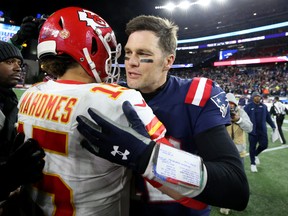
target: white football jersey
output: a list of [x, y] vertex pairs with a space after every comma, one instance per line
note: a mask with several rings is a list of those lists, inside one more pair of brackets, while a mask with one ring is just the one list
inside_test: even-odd
[[32, 197], [39, 205], [47, 216], [87, 216], [104, 215], [119, 216], [128, 215], [129, 209], [129, 174], [127, 169], [98, 157], [81, 147], [80, 143], [83, 137], [76, 128], [77, 126], [76, 116], [83, 115], [91, 119], [87, 111], [89, 107], [95, 108], [115, 122], [127, 126], [128, 124], [122, 110], [122, 103], [127, 100], [132, 104], [152, 138], [156, 140], [163, 137], [166, 131], [164, 126], [156, 117], [147, 105], [139, 92], [113, 84], [102, 84], [96, 83], [90, 84], [62, 83], [50, 81], [37, 84], [24, 92], [19, 102], [18, 108], [19, 108], [18, 131], [24, 131], [26, 139], [31, 137], [36, 139], [44, 149], [46, 154], [45, 158], [44, 177], [42, 181], [30, 187]]

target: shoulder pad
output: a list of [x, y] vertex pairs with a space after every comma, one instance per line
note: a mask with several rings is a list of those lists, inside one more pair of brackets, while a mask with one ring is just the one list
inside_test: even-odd
[[206, 103], [209, 99], [211, 94], [213, 81], [210, 79], [202, 77], [195, 77], [197, 78], [193, 78], [188, 91], [186, 95], [185, 102], [185, 103], [190, 104], [191, 104], [202, 107], [205, 106]]

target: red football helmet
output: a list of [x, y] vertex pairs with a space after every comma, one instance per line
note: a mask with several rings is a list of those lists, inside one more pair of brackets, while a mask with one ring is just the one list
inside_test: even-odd
[[37, 49], [38, 59], [45, 55], [55, 55], [68, 54], [81, 64], [88, 74], [96, 79], [97, 82], [117, 82], [120, 75], [120, 69], [117, 61], [121, 53], [121, 45], [117, 43], [114, 32], [105, 20], [95, 13], [85, 9], [77, 7], [67, 7], [57, 11], [47, 18], [40, 31]]

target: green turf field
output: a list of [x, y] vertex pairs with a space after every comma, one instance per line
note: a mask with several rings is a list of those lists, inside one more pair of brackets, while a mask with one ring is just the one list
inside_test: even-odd
[[[229, 215], [234, 216], [286, 216], [288, 208], [288, 145], [282, 145], [278, 140], [273, 144], [270, 138], [268, 149], [263, 152], [259, 157], [261, 163], [258, 167], [258, 172], [253, 174], [250, 170], [250, 160], [248, 155], [245, 159], [245, 168], [247, 176], [249, 181], [250, 187], [250, 199], [247, 208], [243, 211], [239, 212], [231, 210]], [[219, 211], [219, 207], [212, 207], [212, 211], [211, 216], [218, 216], [222, 215]], [[286, 117], [286, 121], [283, 126], [283, 130], [285, 134], [286, 139], [288, 139], [288, 126], [287, 115]], [[269, 136], [271, 133], [270, 126], [268, 126], [269, 132]]]
[[[271, 130], [269, 125], [268, 127], [270, 140], [268, 149], [262, 153], [259, 157], [261, 163], [258, 167], [258, 173], [251, 173], [250, 168], [250, 161], [248, 155], [245, 159], [245, 168], [250, 186], [250, 200], [246, 209], [240, 212], [231, 210], [229, 215], [234, 216], [286, 216], [288, 208], [288, 145], [283, 145], [278, 141], [272, 144], [271, 137]], [[288, 117], [286, 116], [286, 122], [284, 123], [283, 130], [288, 142]], [[212, 207], [211, 216], [219, 216], [224, 215], [219, 213], [219, 207]], [[24, 90], [19, 89], [15, 89], [17, 96], [20, 97]]]
[[22, 94], [26, 89], [20, 88], [15, 88], [13, 89], [16, 94], [18, 98], [19, 100]]

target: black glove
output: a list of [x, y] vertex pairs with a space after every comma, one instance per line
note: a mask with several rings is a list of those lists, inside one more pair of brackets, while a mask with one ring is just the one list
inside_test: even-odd
[[45, 154], [43, 149], [39, 146], [37, 141], [33, 139], [29, 139], [24, 142], [25, 135], [23, 133], [19, 133], [16, 137], [13, 146], [14, 151], [10, 154], [6, 160], [1, 159], [0, 168], [1, 177], [0, 180], [0, 198], [3, 198], [3, 194], [11, 192], [18, 188], [21, 185], [29, 183], [34, 183], [40, 180], [43, 175], [42, 170], [45, 164], [44, 158]]
[[131, 126], [122, 126], [110, 120], [95, 109], [89, 107], [88, 112], [91, 117], [96, 123], [91, 121], [85, 117], [80, 115], [76, 119], [79, 123], [77, 127], [78, 131], [86, 138], [81, 143], [82, 146], [95, 155], [108, 160], [114, 163], [125, 166], [132, 169], [140, 174], [144, 174], [155, 144], [155, 142], [151, 140], [141, 120], [132, 106], [127, 100], [123, 104], [122, 108], [125, 115]]
[[20, 46], [25, 42], [32, 39], [37, 39], [39, 34], [39, 26], [42, 26], [45, 20], [46, 19], [37, 19], [32, 16], [26, 16], [22, 21], [20, 28], [16, 34], [15, 33], [11, 39], [12, 43], [17, 46]]

